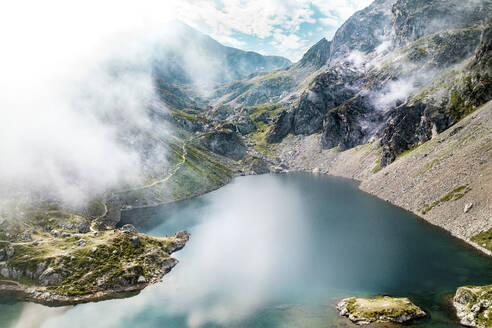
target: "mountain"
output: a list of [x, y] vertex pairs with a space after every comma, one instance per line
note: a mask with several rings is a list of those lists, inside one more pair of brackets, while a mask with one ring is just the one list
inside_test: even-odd
[[285, 58], [277, 56], [264, 56], [254, 52], [241, 50], [223, 45], [211, 38], [180, 22], [172, 22], [173, 35], [154, 48], [154, 74], [167, 82], [178, 83], [191, 83], [195, 82], [199, 84], [204, 82], [210, 84], [221, 83], [240, 79], [254, 73], [271, 71], [289, 66], [291, 62]]
[[311, 65], [317, 68], [324, 66], [327, 62], [330, 57], [331, 46], [331, 42], [330, 42], [323, 38], [309, 49], [303, 56], [297, 65], [304, 67], [308, 65]]

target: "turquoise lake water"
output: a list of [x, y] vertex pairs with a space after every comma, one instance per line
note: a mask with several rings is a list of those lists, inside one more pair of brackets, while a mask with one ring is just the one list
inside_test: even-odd
[[[334, 306], [341, 297], [383, 295], [408, 297], [430, 314], [430, 318], [414, 323], [410, 327], [460, 327], [448, 299], [461, 285], [492, 283], [492, 259], [481, 254], [443, 231], [424, 222], [412, 214], [358, 190], [356, 184], [349, 180], [306, 174], [251, 176], [234, 179], [229, 185], [211, 193], [156, 210], [152, 219], [138, 228], [152, 235], [169, 235], [184, 228], [193, 235], [185, 249], [173, 255], [181, 261], [161, 283], [147, 288], [135, 297], [61, 308], [51, 308], [29, 303], [14, 303], [0, 304], [0, 327], [278, 327], [355, 327], [350, 322], [338, 316]], [[139, 212], [135, 211], [131, 215], [138, 218]]]

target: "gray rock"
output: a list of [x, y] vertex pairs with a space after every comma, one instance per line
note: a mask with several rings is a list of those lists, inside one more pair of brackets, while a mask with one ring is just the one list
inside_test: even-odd
[[86, 220], [79, 222], [77, 225], [77, 231], [80, 233], [84, 233], [84, 234], [89, 232], [90, 230], [90, 223], [87, 221]]
[[266, 141], [269, 143], [279, 143], [291, 132], [293, 123], [294, 114], [290, 111], [284, 110], [277, 116], [275, 122], [271, 131], [267, 136]]
[[9, 246], [6, 248], [6, 252], [7, 258], [9, 258], [13, 257], [15, 253], [15, 249], [11, 246]]
[[131, 241], [134, 245], [139, 246], [141, 243], [140, 238], [138, 236], [134, 236], [130, 238]]
[[190, 236], [190, 234], [185, 230], [181, 230], [177, 232], [176, 231], [175, 236], [176, 238], [188, 240]]
[[466, 205], [465, 203], [464, 209], [464, 213], [468, 213], [472, 208], [473, 207], [473, 203], [467, 203]]
[[236, 160], [241, 160], [246, 154], [246, 147], [240, 137], [233, 131], [224, 130], [220, 131], [213, 132], [205, 136], [203, 140], [203, 144], [209, 149], [214, 152], [220, 155]]
[[123, 231], [129, 233], [136, 233], [138, 232], [136, 228], [132, 225], [130, 224], [126, 224], [121, 227], [122, 232]]
[[30, 233], [26, 231], [26, 232], [23, 233], [21, 237], [22, 240], [25, 241], [32, 241], [32, 237]]
[[59, 284], [63, 279], [63, 276], [59, 273], [56, 272], [54, 268], [50, 267], [49, 267], [40, 275], [39, 280], [40, 284], [44, 286], [51, 286]]

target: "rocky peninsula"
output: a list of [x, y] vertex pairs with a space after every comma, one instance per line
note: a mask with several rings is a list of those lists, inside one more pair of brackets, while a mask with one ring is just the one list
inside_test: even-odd
[[[170, 237], [154, 237], [139, 233], [135, 227], [129, 225], [107, 230], [97, 230], [83, 217], [68, 213], [53, 206], [32, 212], [22, 221], [17, 220], [13, 221], [4, 220], [0, 226], [0, 295], [10, 295], [20, 300], [31, 301], [52, 306], [57, 306], [97, 301], [125, 296], [139, 291], [149, 285], [157, 282], [179, 262], [169, 255], [184, 247], [190, 236], [188, 232], [181, 231]], [[25, 230], [25, 226], [31, 227]]]

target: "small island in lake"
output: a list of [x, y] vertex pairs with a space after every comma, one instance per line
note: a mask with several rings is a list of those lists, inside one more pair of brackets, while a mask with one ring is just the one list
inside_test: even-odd
[[340, 315], [348, 317], [351, 321], [359, 325], [369, 324], [375, 322], [383, 322], [404, 323], [419, 318], [425, 317], [426, 313], [407, 298], [394, 298], [387, 296], [382, 296], [371, 299], [353, 297], [344, 299], [338, 303], [337, 308], [340, 312]]

